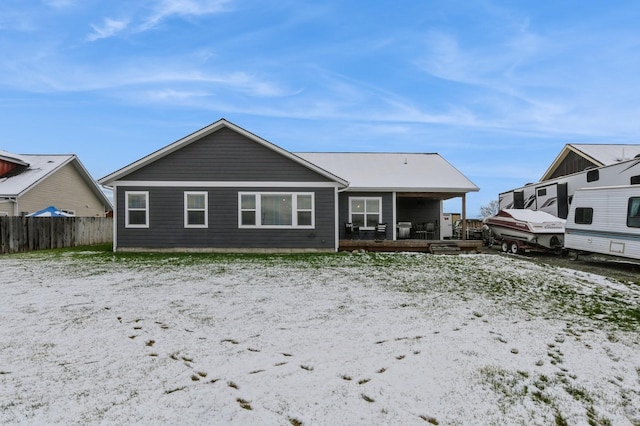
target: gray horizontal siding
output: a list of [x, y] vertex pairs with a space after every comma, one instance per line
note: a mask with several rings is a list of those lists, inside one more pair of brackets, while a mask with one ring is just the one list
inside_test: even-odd
[[[335, 224], [334, 220], [335, 204], [334, 188], [277, 188], [277, 192], [315, 192], [315, 229], [238, 229], [238, 190], [230, 188], [176, 188], [154, 187], [150, 188], [134, 187], [129, 188], [118, 187], [115, 195], [119, 206], [117, 214], [117, 248], [142, 248], [157, 249], [161, 248], [230, 249], [258, 248], [271, 249], [317, 249], [332, 250], [334, 246]], [[124, 211], [126, 191], [149, 191], [149, 207], [150, 227], [141, 229], [125, 228], [125, 215]], [[184, 191], [207, 191], [209, 206], [208, 228], [184, 228]], [[241, 192], [250, 191], [269, 191], [269, 188], [243, 188]]]
[[129, 181], [267, 181], [290, 182], [324, 182], [330, 180], [304, 166], [228, 128], [223, 128], [202, 138], [122, 178]]

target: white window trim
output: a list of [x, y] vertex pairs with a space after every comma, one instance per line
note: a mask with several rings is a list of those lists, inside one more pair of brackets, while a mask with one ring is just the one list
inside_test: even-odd
[[[149, 228], [149, 191], [125, 191], [125, 228]], [[142, 208], [130, 209], [128, 200], [130, 195], [145, 195], [145, 207], [143, 210]], [[140, 211], [145, 210], [145, 224], [129, 224], [129, 214], [130, 210]]]
[[[184, 191], [184, 228], [208, 228], [208, 192], [204, 191]], [[187, 200], [189, 195], [204, 195], [204, 209], [188, 209], [188, 204]], [[188, 224], [188, 213], [191, 211], [204, 211], [204, 224]]]
[[[378, 218], [378, 222], [382, 224], [382, 197], [367, 197], [355, 196], [353, 197], [349, 197], [348, 201], [349, 209], [349, 221], [353, 224], [352, 200], [363, 200], [366, 207], [366, 200], [377, 200], [379, 205]], [[375, 227], [371, 226], [365, 227], [360, 227], [361, 230], [375, 230]], [[367, 213], [365, 209], [365, 218]], [[363, 214], [358, 212], [357, 214]]]
[[[315, 229], [315, 193], [311, 192], [269, 192], [254, 191], [250, 192], [238, 192], [238, 227], [245, 229], [305, 229]], [[262, 195], [286, 195], [292, 197], [292, 225], [262, 225], [261, 202]], [[242, 225], [242, 212], [254, 209], [247, 209], [243, 210], [241, 202], [243, 195], [254, 195], [256, 203], [255, 212], [256, 223], [253, 225]], [[311, 197], [311, 209], [297, 209], [298, 196], [305, 195]], [[311, 211], [311, 225], [298, 225], [298, 212]]]

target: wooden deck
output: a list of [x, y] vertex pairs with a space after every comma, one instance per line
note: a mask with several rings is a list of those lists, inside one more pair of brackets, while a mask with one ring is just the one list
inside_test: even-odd
[[479, 252], [482, 245], [482, 240], [424, 240], [420, 239], [386, 240], [339, 240], [339, 251], [352, 251], [356, 250], [394, 252], [415, 252], [442, 253]]

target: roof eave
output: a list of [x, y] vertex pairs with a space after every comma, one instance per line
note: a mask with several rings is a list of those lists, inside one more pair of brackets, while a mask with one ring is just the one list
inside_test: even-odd
[[85, 183], [90, 187], [92, 191], [101, 201], [105, 207], [112, 209], [113, 207], [110, 201], [103, 192], [76, 155], [72, 154], [67, 159], [58, 165], [43, 176], [26, 187], [15, 196], [19, 198], [35, 187], [68, 164], [72, 164], [79, 173]]
[[584, 152], [578, 149], [571, 144], [565, 144], [564, 147], [556, 158], [545, 172], [541, 178], [539, 182], [543, 182], [550, 179], [553, 173], [570, 152], [573, 152], [582, 157], [595, 164], [599, 167], [605, 166], [599, 161], [588, 155]]
[[460, 193], [461, 195], [470, 192], [477, 192], [481, 189], [477, 187], [469, 188], [440, 188], [418, 187], [358, 187], [350, 186], [346, 191], [353, 192], [412, 192], [417, 193], [421, 192], [426, 193]]

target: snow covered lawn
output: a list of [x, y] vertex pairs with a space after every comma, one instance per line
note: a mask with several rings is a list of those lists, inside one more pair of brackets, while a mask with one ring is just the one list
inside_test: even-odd
[[639, 425], [640, 417], [640, 288], [575, 271], [537, 265], [509, 256], [485, 255], [348, 254], [297, 256], [114, 255], [110, 253], [65, 251], [0, 257], [0, 423], [237, 424], [265, 425], [480, 424], [586, 424]]

